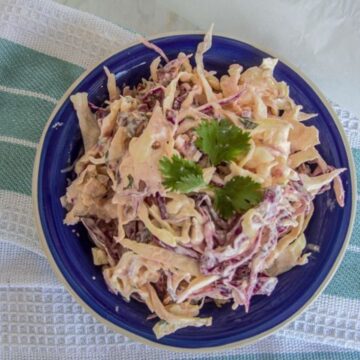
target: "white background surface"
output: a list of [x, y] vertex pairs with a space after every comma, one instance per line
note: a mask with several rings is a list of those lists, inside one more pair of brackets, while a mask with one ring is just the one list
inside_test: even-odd
[[215, 22], [215, 32], [222, 32], [260, 46], [298, 67], [316, 83], [328, 98], [353, 112], [359, 117], [360, 109], [360, 1], [356, 0], [235, 0], [228, 1], [210, 0], [57, 0], [61, 3], [97, 15], [117, 24], [145, 35], [152, 35], [162, 32], [173, 31], [207, 29], [211, 23]]

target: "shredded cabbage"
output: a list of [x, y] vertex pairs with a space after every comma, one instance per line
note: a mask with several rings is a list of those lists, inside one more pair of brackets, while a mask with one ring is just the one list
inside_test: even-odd
[[[94, 265], [102, 266], [105, 281], [110, 291], [123, 297], [126, 301], [139, 300], [149, 308], [151, 318], [159, 318], [153, 328], [156, 337], [160, 338], [188, 326], [212, 326], [212, 317], [201, 318], [201, 309], [206, 299], [214, 301], [217, 307], [231, 301], [233, 310], [243, 305], [245, 312], [249, 310], [253, 296], [263, 295], [270, 296], [278, 283], [278, 275], [310, 261], [304, 232], [316, 210], [313, 202], [316, 196], [333, 187], [337, 203], [344, 207], [345, 195], [341, 175], [347, 169], [335, 169], [323, 159], [317, 147], [320, 143], [319, 132], [315, 126], [307, 126], [306, 121], [318, 115], [302, 112], [302, 106], [295, 103], [285, 82], [276, 80], [273, 75], [278, 59], [265, 58], [260, 65], [245, 69], [241, 64], [231, 64], [226, 74], [219, 78], [215, 72], [204, 69], [204, 58], [212, 43], [212, 26], [197, 47], [194, 68], [190, 60], [192, 54], [179, 53], [177, 57], [170, 60], [159, 47], [143, 39], [144, 44], [159, 54], [150, 64], [150, 79], [143, 79], [137, 86], [118, 89], [115, 76], [105, 67], [109, 100], [100, 107], [90, 104], [86, 93], [74, 94], [71, 98], [79, 123], [85, 152], [74, 164], [75, 178], [68, 186], [60, 204], [68, 210], [63, 223], [71, 226], [81, 221], [93, 242], [92, 252]], [[212, 167], [208, 154], [199, 146], [197, 128], [202, 122], [225, 119], [249, 135], [248, 151]], [[214, 198], [220, 188], [239, 175], [256, 184], [263, 197], [246, 211], [234, 213], [230, 219], [222, 218]], [[200, 171], [200, 179], [205, 185], [201, 190], [185, 193], [171, 191], [164, 187], [159, 160], [179, 155], [189, 167]], [[184, 169], [177, 168], [173, 178], [176, 183]], [[207, 136], [208, 141], [217, 136]]]

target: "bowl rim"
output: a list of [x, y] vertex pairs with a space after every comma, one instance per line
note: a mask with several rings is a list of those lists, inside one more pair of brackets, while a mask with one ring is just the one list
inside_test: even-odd
[[[354, 224], [357, 204], [357, 180], [354, 161], [350, 145], [341, 123], [337, 115], [325, 97], [320, 90], [302, 71], [282, 57], [278, 57], [274, 52], [267, 49], [252, 42], [245, 41], [238, 37], [233, 36], [220, 32], [212, 35], [223, 37], [228, 39], [242, 42], [268, 54], [270, 56], [278, 59], [304, 80], [307, 85], [315, 92], [331, 116], [340, 134], [341, 140], [344, 146], [349, 166], [352, 194], [352, 204], [349, 224], [347, 230], [344, 242], [330, 270], [318, 288], [310, 298], [291, 316], [275, 326], [268, 330], [249, 338], [233, 342], [223, 345], [199, 348], [189, 348], [166, 345], [144, 338], [116, 325], [99, 314], [88, 305], [76, 292], [67, 281], [56, 263], [50, 250], [44, 234], [39, 212], [38, 199], [38, 177], [40, 161], [43, 148], [44, 141], [51, 123], [64, 103], [69, 97], [72, 92], [77, 86], [83, 80], [95, 69], [113, 56], [133, 46], [141, 44], [141, 36], [136, 40], [132, 41], [126, 45], [121, 47], [116, 51], [105, 57], [83, 72], [70, 86], [58, 101], [49, 118], [45, 125], [37, 147], [34, 163], [32, 177], [32, 192], [33, 214], [36, 231], [39, 237], [42, 248], [52, 269], [59, 281], [63, 284], [65, 288], [80, 305], [98, 321], [112, 330], [140, 343], [162, 349], [179, 352], [200, 353], [228, 350], [237, 347], [241, 347], [252, 344], [257, 341], [273, 334], [294, 320], [304, 312], [306, 308], [314, 302], [325, 289], [335, 274], [345, 254], [345, 252], [349, 244]], [[150, 41], [173, 36], [190, 35], [204, 35], [205, 31], [193, 31], [179, 31], [159, 33], [146, 39]]]

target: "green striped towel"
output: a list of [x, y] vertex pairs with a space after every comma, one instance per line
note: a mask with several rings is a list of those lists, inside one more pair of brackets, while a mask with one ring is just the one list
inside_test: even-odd
[[[89, 66], [134, 39], [136, 35], [126, 30], [89, 15], [43, 0], [0, 1], [0, 107], [1, 111], [0, 136], [0, 359], [7, 359], [167, 359], [193, 359], [197, 358], [238, 359], [360, 359], [360, 264], [358, 260], [360, 249], [360, 221], [356, 223], [350, 247], [338, 272], [321, 297], [299, 318], [277, 334], [248, 347], [218, 353], [197, 355], [164, 351], [136, 343], [107, 329], [76, 304], [54, 277], [39, 245], [32, 221], [31, 190], [31, 174], [37, 144], [44, 126], [57, 101], [76, 78]], [[334, 105], [350, 138], [356, 163], [360, 163], [359, 121], [349, 113]]]

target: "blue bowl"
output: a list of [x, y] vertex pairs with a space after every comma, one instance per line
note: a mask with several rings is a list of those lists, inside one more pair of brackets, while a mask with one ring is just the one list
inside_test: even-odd
[[[146, 306], [135, 301], [128, 303], [108, 291], [99, 268], [93, 265], [91, 254], [91, 243], [84, 228], [80, 225], [73, 227], [63, 225], [65, 211], [58, 200], [66, 191], [68, 174], [60, 172], [76, 159], [82, 144], [78, 122], [69, 96], [78, 92], [89, 92], [89, 101], [100, 106], [107, 97], [106, 78], [103, 69], [104, 64], [116, 75], [118, 85], [132, 85], [149, 76], [149, 65], [157, 54], [140, 44], [135, 44], [113, 55], [83, 75], [66, 93], [54, 111], [42, 136], [34, 168], [33, 195], [38, 232], [50, 262], [62, 281], [76, 299], [97, 318], [112, 328], [139, 341], [183, 350], [188, 349], [208, 350], [212, 348], [244, 345], [268, 335], [291, 320], [319, 295], [334, 273], [343, 255], [349, 238], [354, 212], [355, 178], [352, 157], [340, 124], [324, 99], [304, 77], [280, 60], [275, 71], [275, 77], [286, 82], [290, 87], [291, 97], [299, 104], [303, 104], [305, 112], [318, 113], [316, 118], [307, 122], [319, 128], [321, 143], [319, 150], [326, 161], [336, 167], [345, 167], [349, 170], [342, 175], [346, 195], [344, 208], [328, 206], [335, 201], [333, 191], [328, 192], [316, 198], [314, 215], [306, 232], [308, 242], [320, 246], [321, 251], [312, 255], [307, 265], [295, 268], [280, 276], [279, 282], [271, 297], [257, 296], [252, 301], [250, 311], [246, 314], [242, 307], [234, 312], [229, 304], [220, 309], [209, 303], [202, 309], [202, 316], [213, 316], [213, 325], [209, 327], [183, 329], [157, 341], [152, 331], [155, 320], [145, 320], [149, 313]], [[212, 49], [206, 53], [204, 60], [206, 69], [215, 70], [220, 74], [225, 73], [231, 63], [241, 63], [245, 68], [260, 64], [263, 58], [271, 55], [243, 42], [222, 36], [214, 36]], [[151, 40], [171, 58], [176, 57], [179, 51], [194, 53], [197, 45], [203, 38], [202, 34], [181, 34], [161, 37]], [[62, 121], [63, 127], [56, 129], [51, 126]]]

